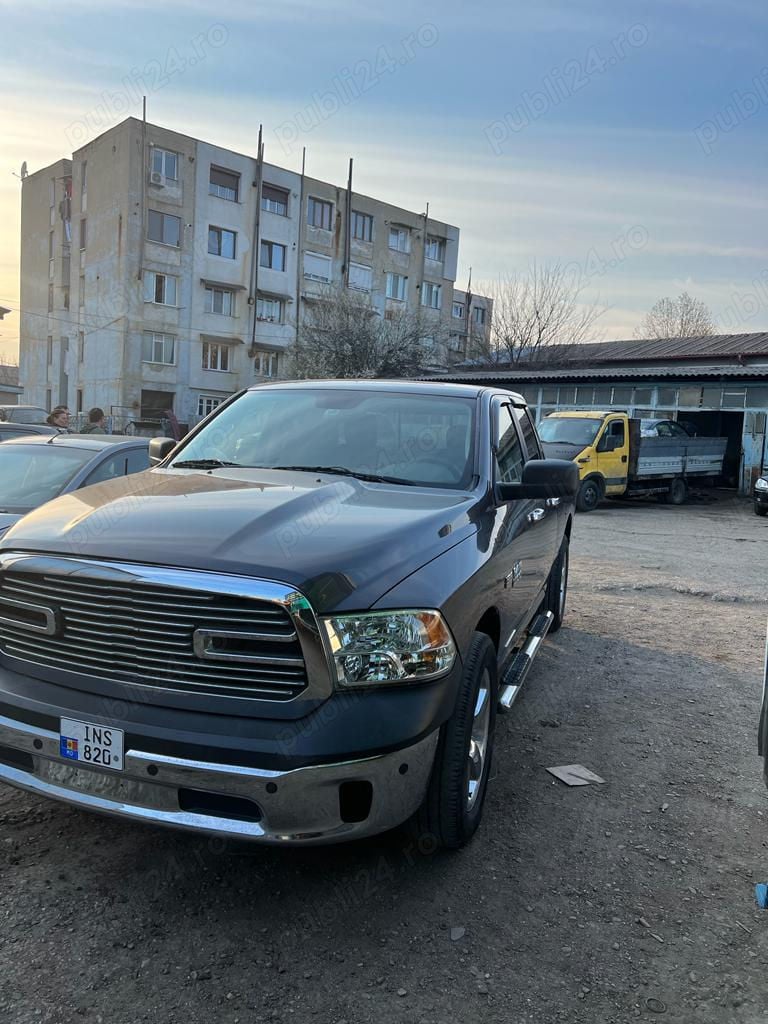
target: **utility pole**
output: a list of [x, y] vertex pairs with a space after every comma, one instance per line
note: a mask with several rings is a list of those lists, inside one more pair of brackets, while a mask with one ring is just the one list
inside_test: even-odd
[[466, 306], [465, 310], [466, 324], [466, 341], [465, 358], [470, 358], [470, 354], [472, 346], [471, 308], [472, 296], [471, 288], [472, 276], [472, 269], [470, 266], [469, 271], [468, 283], [466, 295]]
[[348, 179], [345, 208], [345, 228], [344, 251], [343, 280], [345, 285], [349, 287], [350, 264], [351, 252], [351, 226], [352, 204], [353, 160], [351, 157], [349, 163]]
[[146, 143], [146, 121], [147, 105], [146, 96], [142, 96], [142, 103], [141, 153], [140, 201], [141, 223], [141, 240], [139, 256], [138, 281], [142, 281], [145, 258], [145, 251], [147, 227], [146, 222], [146, 178], [148, 173]]
[[306, 160], [306, 145], [302, 151], [301, 175], [300, 180], [298, 238], [298, 250], [296, 256], [296, 282], [295, 345], [298, 350], [299, 342], [302, 298], [301, 291], [303, 248], [304, 200]]
[[260, 258], [260, 222], [263, 170], [263, 157], [264, 153], [263, 134], [263, 127], [260, 123], [258, 137], [256, 172], [256, 178], [253, 184], [256, 189], [256, 205], [252, 246], [251, 300], [252, 308], [251, 352], [255, 350], [258, 295], [258, 273]]

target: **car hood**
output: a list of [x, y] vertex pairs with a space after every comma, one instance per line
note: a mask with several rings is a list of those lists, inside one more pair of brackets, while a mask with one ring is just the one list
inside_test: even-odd
[[17, 522], [22, 517], [22, 513], [0, 513], [0, 536], [2, 536], [4, 532]]
[[28, 514], [0, 540], [1, 550], [21, 550], [241, 574], [285, 582], [302, 590], [318, 611], [368, 607], [406, 576], [475, 532], [476, 495], [411, 487], [369, 484], [352, 478], [258, 470], [218, 470], [214, 472], [158, 469], [71, 492]]
[[542, 442], [542, 446], [546, 458], [560, 459], [574, 461], [587, 446], [565, 442], [557, 441], [559, 442]]

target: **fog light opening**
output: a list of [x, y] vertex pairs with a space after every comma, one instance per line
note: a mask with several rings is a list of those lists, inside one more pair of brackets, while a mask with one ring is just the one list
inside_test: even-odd
[[372, 803], [373, 791], [372, 784], [367, 781], [350, 781], [339, 784], [339, 799], [340, 817], [344, 823], [358, 823], [366, 820], [370, 814]]

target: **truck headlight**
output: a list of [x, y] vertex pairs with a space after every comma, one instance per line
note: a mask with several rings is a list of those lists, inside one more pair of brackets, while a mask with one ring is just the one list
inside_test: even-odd
[[768, 491], [768, 478], [761, 477], [756, 481], [755, 490]]
[[323, 620], [334, 661], [338, 685], [345, 687], [367, 687], [375, 685], [417, 682], [430, 679], [447, 671], [454, 665], [456, 648], [448, 627], [439, 612], [428, 610], [403, 610], [334, 616]]

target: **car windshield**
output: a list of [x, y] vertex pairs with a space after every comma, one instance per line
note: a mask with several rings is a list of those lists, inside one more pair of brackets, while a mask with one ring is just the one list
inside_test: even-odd
[[389, 482], [458, 489], [467, 488], [472, 477], [475, 399], [382, 391], [369, 388], [356, 390], [336, 388], [259, 389], [247, 392], [219, 413], [178, 455], [171, 466], [214, 470], [228, 466], [311, 471], [384, 479]]
[[0, 448], [0, 510], [10, 512], [26, 512], [50, 500], [58, 495], [82, 466], [92, 458], [94, 454], [91, 450], [58, 448], [45, 445], [3, 444]]
[[593, 443], [602, 421], [596, 418], [564, 417], [548, 417], [541, 421], [538, 428], [539, 436], [543, 442], [556, 442], [570, 444], [585, 447]]

